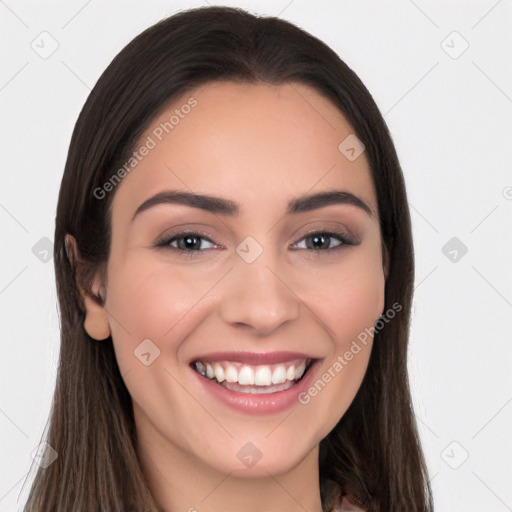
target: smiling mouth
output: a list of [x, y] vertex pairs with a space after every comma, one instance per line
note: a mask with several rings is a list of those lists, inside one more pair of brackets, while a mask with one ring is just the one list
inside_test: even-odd
[[298, 383], [305, 375], [315, 360], [311, 359], [297, 359], [289, 362], [267, 365], [249, 365], [238, 362], [226, 361], [210, 362], [197, 360], [190, 365], [195, 371], [205, 378], [214, 382], [225, 388], [236, 392], [258, 394], [273, 393], [289, 389]]

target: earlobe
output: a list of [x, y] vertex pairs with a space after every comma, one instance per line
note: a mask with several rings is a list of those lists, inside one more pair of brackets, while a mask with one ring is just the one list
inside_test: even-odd
[[84, 328], [90, 337], [99, 341], [107, 339], [111, 334], [108, 316], [104, 305], [105, 299], [105, 291], [100, 291], [100, 274], [98, 271], [95, 276], [91, 291], [89, 292], [81, 290], [82, 295], [86, 312], [86, 317], [84, 323]]
[[101, 305], [88, 294], [83, 294], [84, 303], [86, 310], [86, 317], [84, 323], [84, 327], [89, 336], [94, 339], [101, 341], [107, 339], [111, 334], [108, 316], [103, 306]]
[[[98, 271], [94, 277], [94, 281], [90, 290], [84, 290], [80, 283], [76, 283], [84, 304], [86, 317], [84, 323], [84, 328], [90, 337], [99, 341], [107, 339], [111, 334], [108, 316], [104, 306], [105, 296], [105, 291], [100, 292], [100, 272]], [[66, 234], [65, 239], [65, 247], [67, 255], [71, 265], [74, 269], [81, 263], [76, 244], [76, 241], [73, 236]]]

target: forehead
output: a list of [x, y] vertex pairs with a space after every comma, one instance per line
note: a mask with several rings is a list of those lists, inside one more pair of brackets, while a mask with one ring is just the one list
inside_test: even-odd
[[330, 101], [308, 86], [297, 83], [277, 85], [217, 82], [201, 86], [169, 104], [157, 115], [135, 146], [137, 157], [125, 168], [130, 169], [117, 187], [113, 202], [113, 217], [133, 214], [139, 204], [150, 196], [165, 190], [182, 190], [190, 192], [219, 195], [234, 200], [241, 205], [241, 214], [262, 213], [262, 206], [279, 209], [285, 207], [289, 199], [306, 193], [336, 188], [356, 193], [376, 210], [376, 200], [368, 163], [364, 152], [352, 162], [339, 149], [340, 143], [353, 133], [353, 129], [343, 115]]

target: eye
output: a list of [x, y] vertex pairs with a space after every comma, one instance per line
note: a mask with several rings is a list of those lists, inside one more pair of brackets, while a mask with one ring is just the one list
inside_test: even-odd
[[161, 247], [168, 248], [185, 252], [196, 252], [201, 251], [202, 244], [201, 242], [207, 240], [210, 244], [214, 245], [212, 241], [201, 233], [193, 232], [183, 232], [175, 235], [170, 238], [164, 238], [156, 242], [155, 247]]
[[[357, 245], [351, 238], [344, 234], [325, 231], [317, 231], [312, 233], [309, 233], [299, 241], [299, 245], [301, 242], [303, 246], [298, 248], [319, 252], [333, 251], [342, 247], [345, 245]], [[338, 244], [333, 247], [330, 246], [333, 239], [338, 240]]]

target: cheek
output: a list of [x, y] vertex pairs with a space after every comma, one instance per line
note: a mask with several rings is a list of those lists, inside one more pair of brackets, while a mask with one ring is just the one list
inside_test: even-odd
[[337, 272], [333, 272], [322, 286], [311, 287], [309, 295], [309, 304], [328, 327], [331, 338], [331, 353], [322, 364], [316, 380], [301, 399], [301, 403], [310, 410], [308, 414], [325, 418], [325, 423], [320, 433], [311, 432], [312, 435], [319, 435], [320, 439], [332, 430], [349, 407], [358, 391], [365, 374], [370, 356], [373, 340], [373, 328], [384, 307], [384, 291], [385, 283], [380, 260], [370, 253], [366, 255], [359, 253], [357, 259], [347, 259]]
[[365, 251], [355, 251], [347, 255], [340, 264], [325, 269], [323, 277], [319, 275], [317, 279], [308, 280], [307, 289], [303, 288], [303, 296], [308, 297], [308, 304], [315, 313], [324, 320], [334, 341], [336, 351], [345, 350], [358, 335], [367, 328], [372, 327], [383, 311], [385, 294], [385, 281], [379, 252], [369, 249]]
[[134, 351], [143, 340], [150, 339], [160, 351], [160, 363], [167, 354], [176, 354], [177, 347], [168, 346], [176, 339], [176, 334], [181, 328], [181, 321], [186, 318], [188, 313], [195, 308], [210, 287], [206, 279], [192, 279], [190, 275], [182, 272], [168, 264], [153, 260], [149, 262], [140, 253], [140, 257], [131, 257], [123, 264], [112, 265], [108, 284], [109, 290], [107, 306], [112, 317], [111, 330], [119, 366], [127, 368], [134, 364]]
[[330, 311], [331, 325], [336, 337], [337, 350], [346, 350], [353, 340], [357, 338], [360, 333], [373, 326], [382, 312], [384, 301], [384, 279], [376, 273], [370, 271], [363, 274], [357, 274], [339, 284], [338, 294], [330, 303]]

